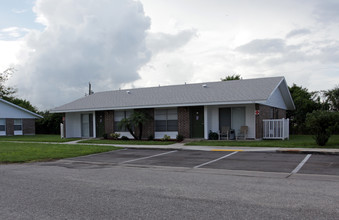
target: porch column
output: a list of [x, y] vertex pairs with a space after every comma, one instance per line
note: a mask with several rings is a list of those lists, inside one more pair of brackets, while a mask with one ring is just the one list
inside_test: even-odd
[[208, 123], [208, 107], [206, 106], [204, 106], [204, 139], [208, 139], [208, 126], [209, 128]]
[[94, 110], [92, 114], [93, 114], [93, 138], [96, 138], [96, 119], [95, 115], [96, 117], [95, 112]]

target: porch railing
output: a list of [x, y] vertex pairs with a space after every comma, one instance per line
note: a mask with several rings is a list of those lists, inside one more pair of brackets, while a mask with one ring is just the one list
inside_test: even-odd
[[283, 119], [268, 119], [263, 120], [263, 139], [280, 139], [284, 140], [285, 139], [289, 139], [289, 119]]

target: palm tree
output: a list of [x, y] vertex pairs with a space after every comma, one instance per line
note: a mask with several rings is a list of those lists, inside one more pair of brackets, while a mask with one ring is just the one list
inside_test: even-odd
[[[141, 140], [142, 136], [143, 126], [143, 124], [149, 120], [149, 116], [144, 113], [145, 112], [139, 111], [134, 111], [130, 116], [130, 117], [122, 119], [119, 123], [118, 126], [121, 128], [125, 127], [135, 139]], [[139, 134], [140, 135], [136, 136], [135, 128], [138, 128], [139, 132]]]
[[143, 124], [149, 120], [148, 114], [147, 116], [144, 112], [139, 111], [135, 111], [130, 117], [130, 119], [132, 123], [135, 127], [138, 127], [139, 131], [139, 135], [138, 139], [141, 140], [142, 136]]
[[221, 78], [221, 81], [238, 80], [241, 80], [242, 78], [240, 74], [234, 74], [232, 75], [226, 76], [226, 78]]
[[324, 91], [324, 96], [326, 97], [326, 101], [330, 104], [331, 110], [335, 111], [339, 111], [339, 86], [337, 85], [334, 89], [326, 91]]
[[119, 129], [125, 130], [124, 129], [125, 127], [134, 138], [134, 139], [138, 139], [137, 138], [134, 132], [133, 125], [130, 119], [128, 118], [123, 118], [118, 124]]

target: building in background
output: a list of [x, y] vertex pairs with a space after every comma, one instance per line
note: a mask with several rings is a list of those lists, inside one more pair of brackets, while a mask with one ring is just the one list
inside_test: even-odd
[[0, 99], [0, 136], [24, 135], [35, 135], [35, 120], [42, 117], [42, 116], [23, 108], [5, 100]]
[[284, 77], [272, 77], [252, 79], [212, 82], [166, 86], [99, 92], [79, 99], [51, 110], [51, 112], [65, 114], [64, 121], [65, 137], [101, 137], [105, 134], [117, 132], [124, 136], [133, 138], [126, 130], [120, 129], [117, 125], [123, 118], [127, 118], [134, 111], [142, 111], [150, 116], [151, 120], [144, 124], [143, 133], [143, 139], [153, 135], [154, 139], [159, 139], [166, 135], [174, 139], [179, 134], [186, 138], [208, 138], [210, 132], [215, 132], [221, 135], [225, 131], [227, 139], [237, 138], [242, 132], [246, 131], [245, 139], [262, 139], [264, 131], [263, 124], [263, 119], [281, 119], [286, 118], [286, 110], [293, 110], [295, 107]]

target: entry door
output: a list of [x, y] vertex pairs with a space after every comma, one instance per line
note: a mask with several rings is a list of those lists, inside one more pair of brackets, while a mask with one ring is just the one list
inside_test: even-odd
[[191, 122], [191, 137], [194, 138], [204, 138], [204, 107], [202, 106], [198, 106], [200, 107], [191, 107], [191, 118], [190, 116]]
[[104, 114], [104, 112], [103, 111], [99, 111], [101, 112], [97, 112], [95, 113], [96, 121], [96, 137], [103, 137], [103, 136], [105, 132]]
[[81, 125], [82, 137], [88, 138], [89, 137], [93, 137], [93, 114], [82, 114], [81, 117]]

